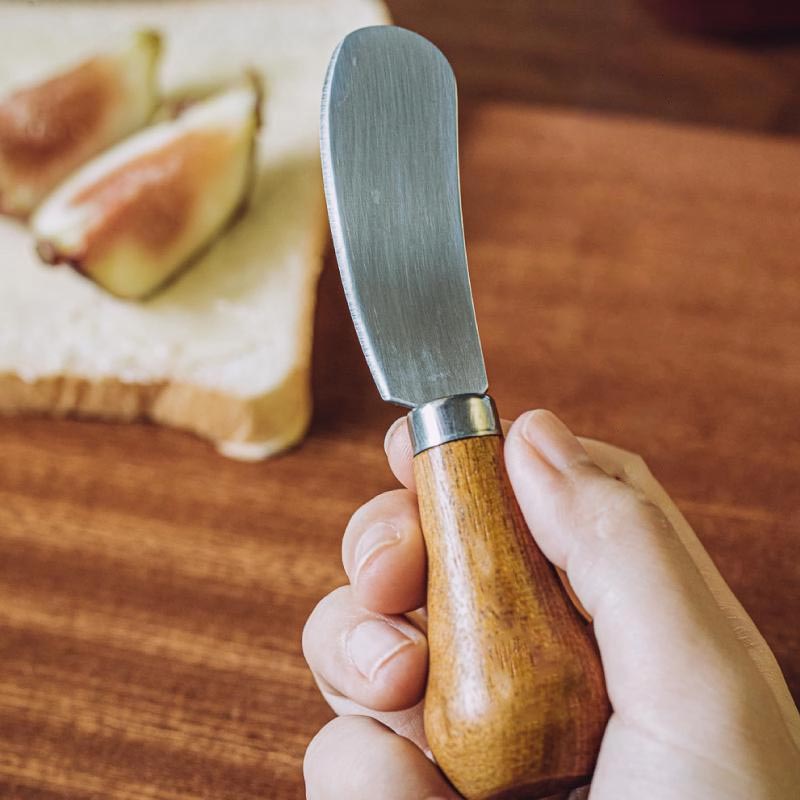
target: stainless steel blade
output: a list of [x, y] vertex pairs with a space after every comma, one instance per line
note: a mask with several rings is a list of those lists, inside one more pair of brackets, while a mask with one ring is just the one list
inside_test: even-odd
[[423, 37], [398, 27], [382, 26], [357, 30], [346, 37], [332, 56], [323, 94], [321, 125], [321, 147], [326, 198], [337, 258], [348, 303], [365, 356], [382, 398], [409, 407], [442, 397], [487, 390], [487, 380], [474, 313], [467, 266], [461, 213], [458, 165], [456, 83], [451, 68], [442, 53]]

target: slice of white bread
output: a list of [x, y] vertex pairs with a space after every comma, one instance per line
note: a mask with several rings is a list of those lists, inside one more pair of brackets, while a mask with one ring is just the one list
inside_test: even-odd
[[0, 4], [0, 94], [41, 77], [141, 28], [155, 28], [165, 37], [160, 83], [167, 94], [237, 78], [246, 68], [254, 68], [266, 82], [264, 125], [258, 144], [258, 171], [248, 213], [195, 264], [163, 291], [144, 303], [118, 300], [70, 269], [46, 266], [38, 260], [29, 230], [14, 220], [0, 218], [0, 412], [66, 414], [120, 420], [148, 419], [191, 431], [211, 439], [224, 455], [256, 460], [295, 443], [305, 432], [311, 415], [310, 356], [315, 289], [325, 240], [325, 221], [318, 153], [318, 122], [320, 94], [327, 62], [337, 42], [351, 29], [388, 21], [383, 5], [371, 0], [194, 0], [190, 2], [41, 3], [9, 2]]

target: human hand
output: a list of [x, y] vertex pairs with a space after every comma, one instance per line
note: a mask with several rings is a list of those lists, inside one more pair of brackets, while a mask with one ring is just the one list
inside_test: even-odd
[[[510, 429], [504, 450], [508, 472], [524, 516], [545, 556], [565, 572], [579, 602], [593, 619], [613, 712], [605, 733], [591, 788], [591, 800], [673, 800], [793, 800], [800, 786], [800, 718], [771, 651], [714, 566], [693, 531], [639, 457], [596, 441], [578, 440], [549, 411], [523, 414]], [[371, 499], [354, 514], [343, 536], [343, 561], [350, 584], [331, 593], [313, 610], [302, 637], [305, 656], [327, 701], [339, 716], [318, 733], [308, 748], [304, 765], [309, 800], [415, 800], [458, 797], [430, 760], [421, 722], [427, 662], [423, 612], [410, 613], [425, 603], [426, 566], [411, 464], [411, 449], [405, 425], [396, 423], [387, 434], [386, 449], [391, 469], [405, 487]]]

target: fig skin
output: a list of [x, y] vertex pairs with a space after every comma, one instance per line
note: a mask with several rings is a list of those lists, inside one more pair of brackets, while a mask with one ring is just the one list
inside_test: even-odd
[[123, 142], [80, 171], [46, 201], [32, 221], [39, 255], [47, 264], [67, 264], [120, 298], [141, 300], [150, 297], [197, 258], [236, 220], [247, 200], [253, 180], [255, 144], [260, 122], [261, 88], [252, 75], [245, 82], [189, 108], [180, 118], [154, 126]]
[[0, 212], [25, 219], [42, 199], [77, 167], [108, 147], [144, 126], [154, 113], [158, 100], [156, 74], [161, 52], [161, 38], [155, 31], [146, 30], [136, 33], [127, 45], [116, 51], [91, 57], [35, 84], [18, 89], [0, 101]]

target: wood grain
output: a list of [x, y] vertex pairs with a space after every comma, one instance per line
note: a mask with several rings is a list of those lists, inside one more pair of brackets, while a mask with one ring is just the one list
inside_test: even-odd
[[[145, 425], [110, 425], [40, 419], [0, 419], [0, 797], [16, 800], [190, 800], [296, 800], [303, 797], [301, 762], [306, 742], [330, 716], [304, 666], [299, 641], [303, 620], [322, 594], [345, 581], [339, 560], [341, 533], [355, 506], [394, 485], [380, 447], [386, 425], [399, 413], [378, 399], [357, 344], [332, 259], [322, 277], [315, 344], [315, 422], [302, 448], [263, 464], [229, 462], [190, 436]], [[576, 430], [640, 452], [683, 510], [778, 657], [795, 698], [800, 698], [800, 565], [796, 557], [800, 541], [800, 321], [800, 150], [796, 141], [542, 110], [509, 103], [471, 104], [462, 142], [464, 212], [476, 306], [494, 397], [507, 417], [534, 406], [552, 407]]]
[[610, 712], [599, 655], [588, 626], [568, 599], [555, 570], [536, 547], [511, 489], [503, 461], [501, 436], [483, 436], [451, 442], [424, 451], [414, 458], [414, 471], [428, 559], [428, 635], [430, 658], [425, 705], [425, 731], [434, 756], [453, 785], [468, 800], [539, 798], [589, 783]]

